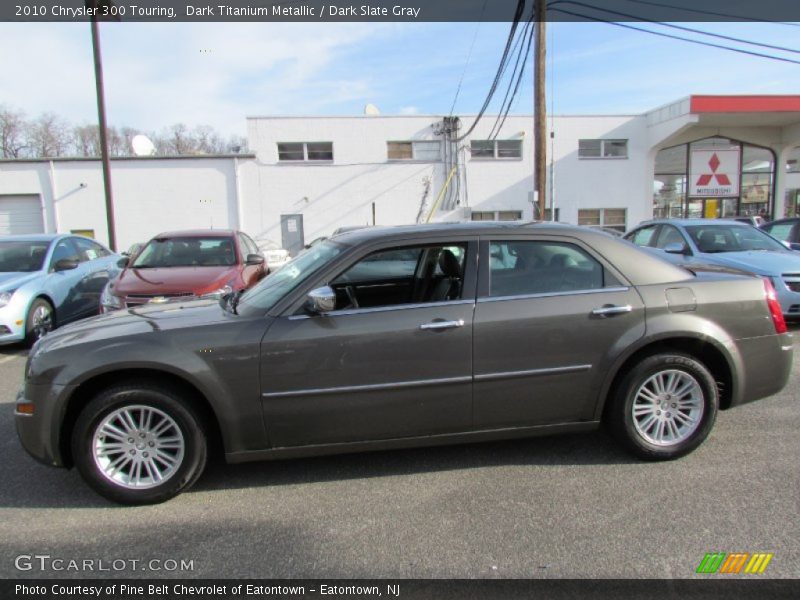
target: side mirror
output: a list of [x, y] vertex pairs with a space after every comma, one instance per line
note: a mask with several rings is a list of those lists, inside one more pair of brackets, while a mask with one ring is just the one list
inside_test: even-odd
[[684, 243], [677, 242], [673, 242], [665, 245], [664, 250], [666, 253], [673, 254], [688, 254], [688, 246]]
[[118, 260], [116, 264], [120, 268], [124, 268], [128, 266], [131, 257], [123, 255], [123, 257]]
[[307, 295], [306, 309], [310, 312], [316, 314], [323, 314], [335, 310], [336, 304], [336, 293], [330, 286], [324, 286], [313, 290]]
[[62, 259], [57, 261], [55, 265], [55, 271], [58, 272], [76, 269], [79, 265], [79, 261], [75, 260], [67, 259]]
[[263, 256], [259, 254], [247, 254], [245, 264], [250, 266], [255, 265], [259, 265], [264, 264], [265, 260]]

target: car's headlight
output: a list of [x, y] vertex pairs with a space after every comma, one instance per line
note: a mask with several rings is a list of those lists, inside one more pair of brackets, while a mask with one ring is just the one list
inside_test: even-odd
[[113, 286], [110, 281], [103, 290], [100, 300], [101, 305], [105, 308], [115, 310], [124, 308], [122, 299], [112, 293]]
[[10, 303], [12, 297], [15, 291], [16, 290], [12, 290], [4, 292], [0, 292], [0, 309]]

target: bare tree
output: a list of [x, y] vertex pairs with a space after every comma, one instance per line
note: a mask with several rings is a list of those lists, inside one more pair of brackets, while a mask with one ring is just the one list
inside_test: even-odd
[[27, 123], [23, 112], [7, 107], [4, 105], [0, 105], [0, 154], [2, 158], [21, 158], [27, 145], [26, 138]]
[[[44, 158], [66, 156], [97, 157], [101, 155], [99, 127], [92, 124], [73, 126], [60, 117], [52, 113], [44, 113], [31, 122], [27, 120], [22, 111], [0, 105], [0, 158], [20, 158], [25, 157]], [[246, 138], [239, 136], [231, 136], [225, 140], [212, 126], [199, 125], [190, 130], [186, 124], [180, 123], [170, 126], [158, 133], [152, 133], [148, 136], [154, 142], [157, 154], [163, 156], [236, 153], [245, 152], [247, 145]], [[111, 127], [107, 129], [106, 135], [110, 156], [129, 156], [133, 155], [132, 140], [139, 132], [132, 127]]]
[[248, 152], [248, 147], [247, 139], [245, 136], [235, 135], [231, 135], [224, 147], [223, 152], [236, 154]]
[[191, 154], [193, 149], [193, 141], [187, 126], [182, 123], [171, 125], [159, 138], [159, 145], [157, 143], [158, 153], [164, 155], [182, 155]]
[[70, 144], [70, 128], [63, 119], [53, 113], [44, 113], [30, 124], [28, 135], [28, 144], [34, 156], [45, 158], [62, 156], [66, 154]]
[[97, 157], [101, 154], [99, 135], [99, 127], [95, 125], [85, 125], [83, 126], [76, 126], [73, 130], [73, 145], [78, 156], [87, 157]]

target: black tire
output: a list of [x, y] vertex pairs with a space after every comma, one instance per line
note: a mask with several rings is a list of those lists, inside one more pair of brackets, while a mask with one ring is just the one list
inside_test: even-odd
[[[605, 414], [605, 421], [613, 436], [633, 455], [646, 460], [668, 460], [678, 458], [695, 450], [708, 436], [715, 421], [719, 402], [717, 386], [713, 376], [705, 365], [692, 356], [678, 353], [661, 353], [644, 358], [627, 373], [613, 392]], [[674, 378], [691, 386], [691, 379], [698, 385], [682, 396], [672, 396], [665, 392], [655, 400], [649, 400], [649, 394], [655, 389], [652, 378], [668, 377], [672, 373], [682, 373]], [[666, 429], [673, 439], [656, 442], [659, 437], [659, 421], [663, 422], [662, 431]], [[637, 410], [643, 412], [634, 420], [634, 403], [639, 395]], [[681, 437], [678, 426], [686, 428]], [[656, 422], [647, 429], [651, 417]]]
[[[51, 303], [43, 298], [36, 298], [30, 306], [26, 319], [25, 338], [24, 343], [30, 347], [39, 339], [48, 332], [53, 330], [56, 325], [55, 311]], [[48, 316], [44, 323], [40, 318], [43, 310]]]
[[[72, 437], [72, 452], [74, 463], [87, 484], [103, 497], [118, 503], [130, 505], [154, 504], [166, 501], [192, 486], [203, 472], [207, 461], [207, 437], [205, 425], [179, 390], [164, 386], [158, 386], [145, 382], [132, 382], [104, 390], [88, 403], [77, 418]], [[126, 407], [135, 415], [142, 415], [142, 407], [156, 412], [154, 419], [160, 418], [170, 426], [165, 431], [175, 437], [182, 436], [183, 452], [175, 451], [175, 465], [159, 484], [153, 476], [142, 488], [114, 480], [105, 474], [95, 458], [95, 434], [108, 417]], [[144, 456], [149, 456], [143, 440], [141, 449], [130, 448]], [[115, 450], [118, 454], [111, 455], [110, 460], [123, 456], [123, 451]], [[160, 443], [157, 437], [153, 437], [150, 445], [155, 446]], [[127, 477], [123, 468], [118, 476]], [[155, 460], [150, 458], [150, 464], [155, 464]], [[157, 467], [164, 468], [160, 462]]]

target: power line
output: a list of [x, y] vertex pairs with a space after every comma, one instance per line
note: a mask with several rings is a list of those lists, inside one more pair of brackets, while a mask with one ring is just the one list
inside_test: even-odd
[[556, 0], [548, 5], [553, 6], [557, 4], [571, 4], [589, 9], [633, 19], [637, 21], [646, 22], [701, 35], [732, 41], [738, 43], [771, 49], [781, 51], [800, 54], [800, 50], [748, 40], [731, 36], [709, 32], [688, 27], [674, 24], [657, 21], [610, 9], [596, 7], [586, 3], [574, 0]]
[[671, 4], [650, 1], [648, 0], [625, 0], [629, 2], [657, 7], [683, 11], [698, 14], [703, 14], [712, 16], [723, 17], [725, 20], [730, 19], [739, 19], [743, 21], [748, 21], [768, 23], [772, 23], [790, 26], [799, 27], [800, 24], [788, 22], [777, 22], [759, 18], [754, 16], [746, 16], [722, 13], [695, 8], [684, 7]]
[[457, 89], [450, 109], [449, 116], [452, 116], [456, 105], [467, 69], [469, 65], [479, 30], [481, 26], [487, 2], [487, 0], [484, 0], [483, 3], [479, 19], [475, 29], [465, 64], [458, 82]]
[[550, 10], [580, 18], [624, 28], [668, 38], [739, 53], [757, 57], [796, 64], [800, 65], [800, 61], [788, 58], [771, 55], [709, 42], [687, 38], [671, 34], [641, 28], [618, 22], [610, 21], [598, 17], [594, 17], [555, 7]]
[[454, 142], [460, 142], [470, 135], [480, 121], [487, 109], [495, 93], [507, 65], [510, 50], [515, 37], [516, 31], [523, 13], [526, 0], [518, 0], [513, 21], [509, 33], [501, 59], [500, 63], [483, 105], [471, 126], [465, 133], [454, 140]]
[[[528, 22], [522, 36], [527, 36], [527, 42], [524, 41], [517, 58], [518, 65], [521, 57], [522, 59], [521, 67], [518, 73], [516, 64], [507, 90], [506, 95], [497, 118], [489, 134], [488, 139], [495, 140], [500, 133], [514, 102], [520, 87], [521, 82], [524, 76], [527, 60], [530, 53], [535, 27], [531, 21]], [[513, 91], [509, 99], [509, 93], [512, 88], [513, 83]], [[506, 105], [506, 98], [508, 101]]]

